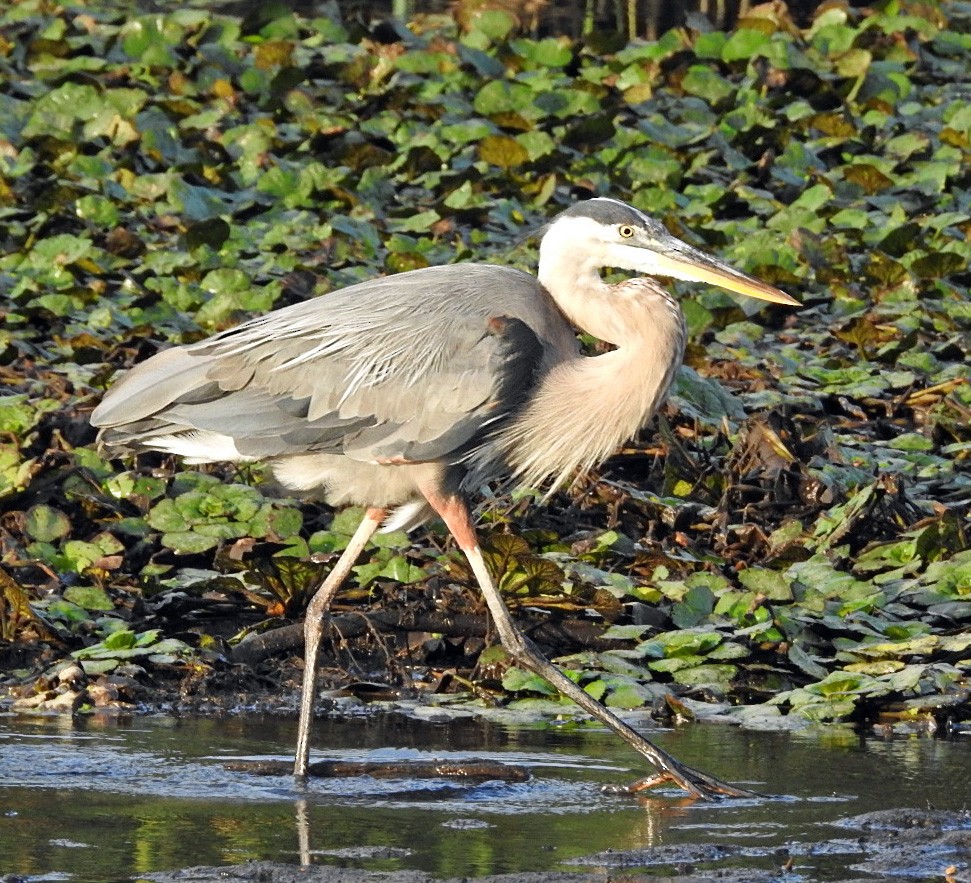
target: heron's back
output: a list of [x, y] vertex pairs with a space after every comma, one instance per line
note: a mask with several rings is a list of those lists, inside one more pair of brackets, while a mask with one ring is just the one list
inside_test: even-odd
[[[125, 374], [91, 415], [104, 448], [120, 453], [153, 450], [172, 452], [194, 462], [271, 460], [289, 488], [302, 492], [317, 491], [336, 502], [391, 505], [415, 497], [408, 475], [412, 468], [454, 468], [527, 401], [539, 378], [557, 363], [576, 356], [577, 344], [571, 328], [536, 279], [517, 270], [491, 265], [466, 264], [430, 268], [369, 281], [272, 312], [193, 345], [165, 350]], [[389, 499], [376, 500], [371, 467], [392, 486]], [[392, 480], [385, 466], [402, 466]]]

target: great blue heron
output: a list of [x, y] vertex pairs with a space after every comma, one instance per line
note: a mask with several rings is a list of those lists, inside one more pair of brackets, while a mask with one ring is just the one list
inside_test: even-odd
[[[466, 497], [488, 479], [505, 476], [524, 486], [560, 486], [572, 476], [601, 462], [651, 418], [667, 393], [683, 355], [686, 328], [677, 302], [650, 277], [606, 284], [599, 274], [605, 267], [703, 282], [775, 303], [799, 305], [792, 297], [672, 237], [661, 223], [619, 200], [598, 197], [572, 206], [550, 221], [541, 239], [538, 280], [519, 270], [482, 263], [438, 266], [369, 281], [269, 313], [197, 343], [164, 350], [122, 376], [91, 415], [103, 448], [116, 454], [153, 450], [181, 455], [187, 463], [267, 461], [283, 488], [339, 506], [354, 504], [369, 507], [352, 540], [310, 602], [305, 619], [305, 661], [295, 765], [296, 776], [306, 776], [316, 687], [317, 662], [327, 608], [371, 536], [381, 526], [412, 529], [438, 514], [469, 561], [505, 649], [516, 662], [541, 676], [649, 759], [659, 772], [632, 785], [633, 790], [670, 780], [699, 797], [749, 794], [683, 765], [633, 730], [550, 663], [514, 624], [484, 562]], [[614, 345], [613, 350], [592, 358], [581, 354], [574, 327]]]

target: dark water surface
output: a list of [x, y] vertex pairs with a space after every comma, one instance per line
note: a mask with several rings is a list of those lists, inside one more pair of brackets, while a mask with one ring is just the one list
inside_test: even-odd
[[[515, 727], [469, 718], [436, 722], [383, 713], [354, 719], [317, 721], [314, 759], [409, 760], [476, 757], [526, 765], [534, 775], [527, 783], [456, 784], [442, 780], [317, 779], [299, 793], [288, 776], [263, 778], [223, 769], [223, 760], [288, 757], [295, 740], [295, 721], [272, 718], [36, 718], [0, 716], [0, 872], [32, 880], [111, 881], [194, 865], [222, 865], [260, 859], [298, 863], [302, 855], [316, 862], [372, 869], [420, 869], [443, 877], [585, 867], [564, 862], [601, 852], [686, 843], [773, 846], [840, 836], [830, 823], [865, 811], [903, 807], [961, 809], [971, 805], [971, 740], [906, 739], [892, 742], [866, 741], [841, 728], [789, 734], [700, 724], [647, 734], [679, 759], [777, 798], [708, 804], [683, 800], [676, 791], [664, 791], [644, 800], [600, 795], [600, 784], [629, 781], [647, 771], [635, 755], [606, 731], [584, 726]], [[810, 862], [820, 879], [842, 879], [821, 857]]]

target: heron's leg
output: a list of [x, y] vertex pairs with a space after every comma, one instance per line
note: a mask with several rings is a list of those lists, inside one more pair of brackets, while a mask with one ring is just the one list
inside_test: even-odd
[[387, 515], [387, 510], [379, 508], [369, 508], [359, 526], [328, 576], [315, 593], [307, 608], [304, 625], [305, 645], [305, 665], [303, 678], [294, 771], [296, 778], [304, 778], [307, 773], [311, 731], [317, 683], [317, 668], [320, 646], [324, 630], [324, 618], [337, 591], [345, 581], [368, 541]]
[[535, 644], [518, 629], [493, 582], [483, 559], [467, 504], [458, 496], [428, 496], [430, 502], [448, 526], [470, 563], [498, 631], [502, 645], [517, 662], [544, 679], [587, 712], [611, 729], [633, 748], [649, 760], [660, 772], [656, 775], [640, 780], [623, 790], [634, 793], [667, 781], [673, 782], [694, 796], [710, 800], [720, 796], [753, 796], [753, 792], [737, 788], [683, 764], [642, 736], [602, 705], [544, 657]]

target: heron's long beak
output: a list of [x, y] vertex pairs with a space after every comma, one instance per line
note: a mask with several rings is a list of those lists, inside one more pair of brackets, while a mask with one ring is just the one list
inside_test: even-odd
[[774, 303], [796, 306], [801, 306], [800, 302], [784, 292], [772, 286], [733, 268], [727, 264], [675, 239], [677, 247], [652, 248], [652, 264], [656, 273], [687, 281], [703, 282], [734, 292]]

